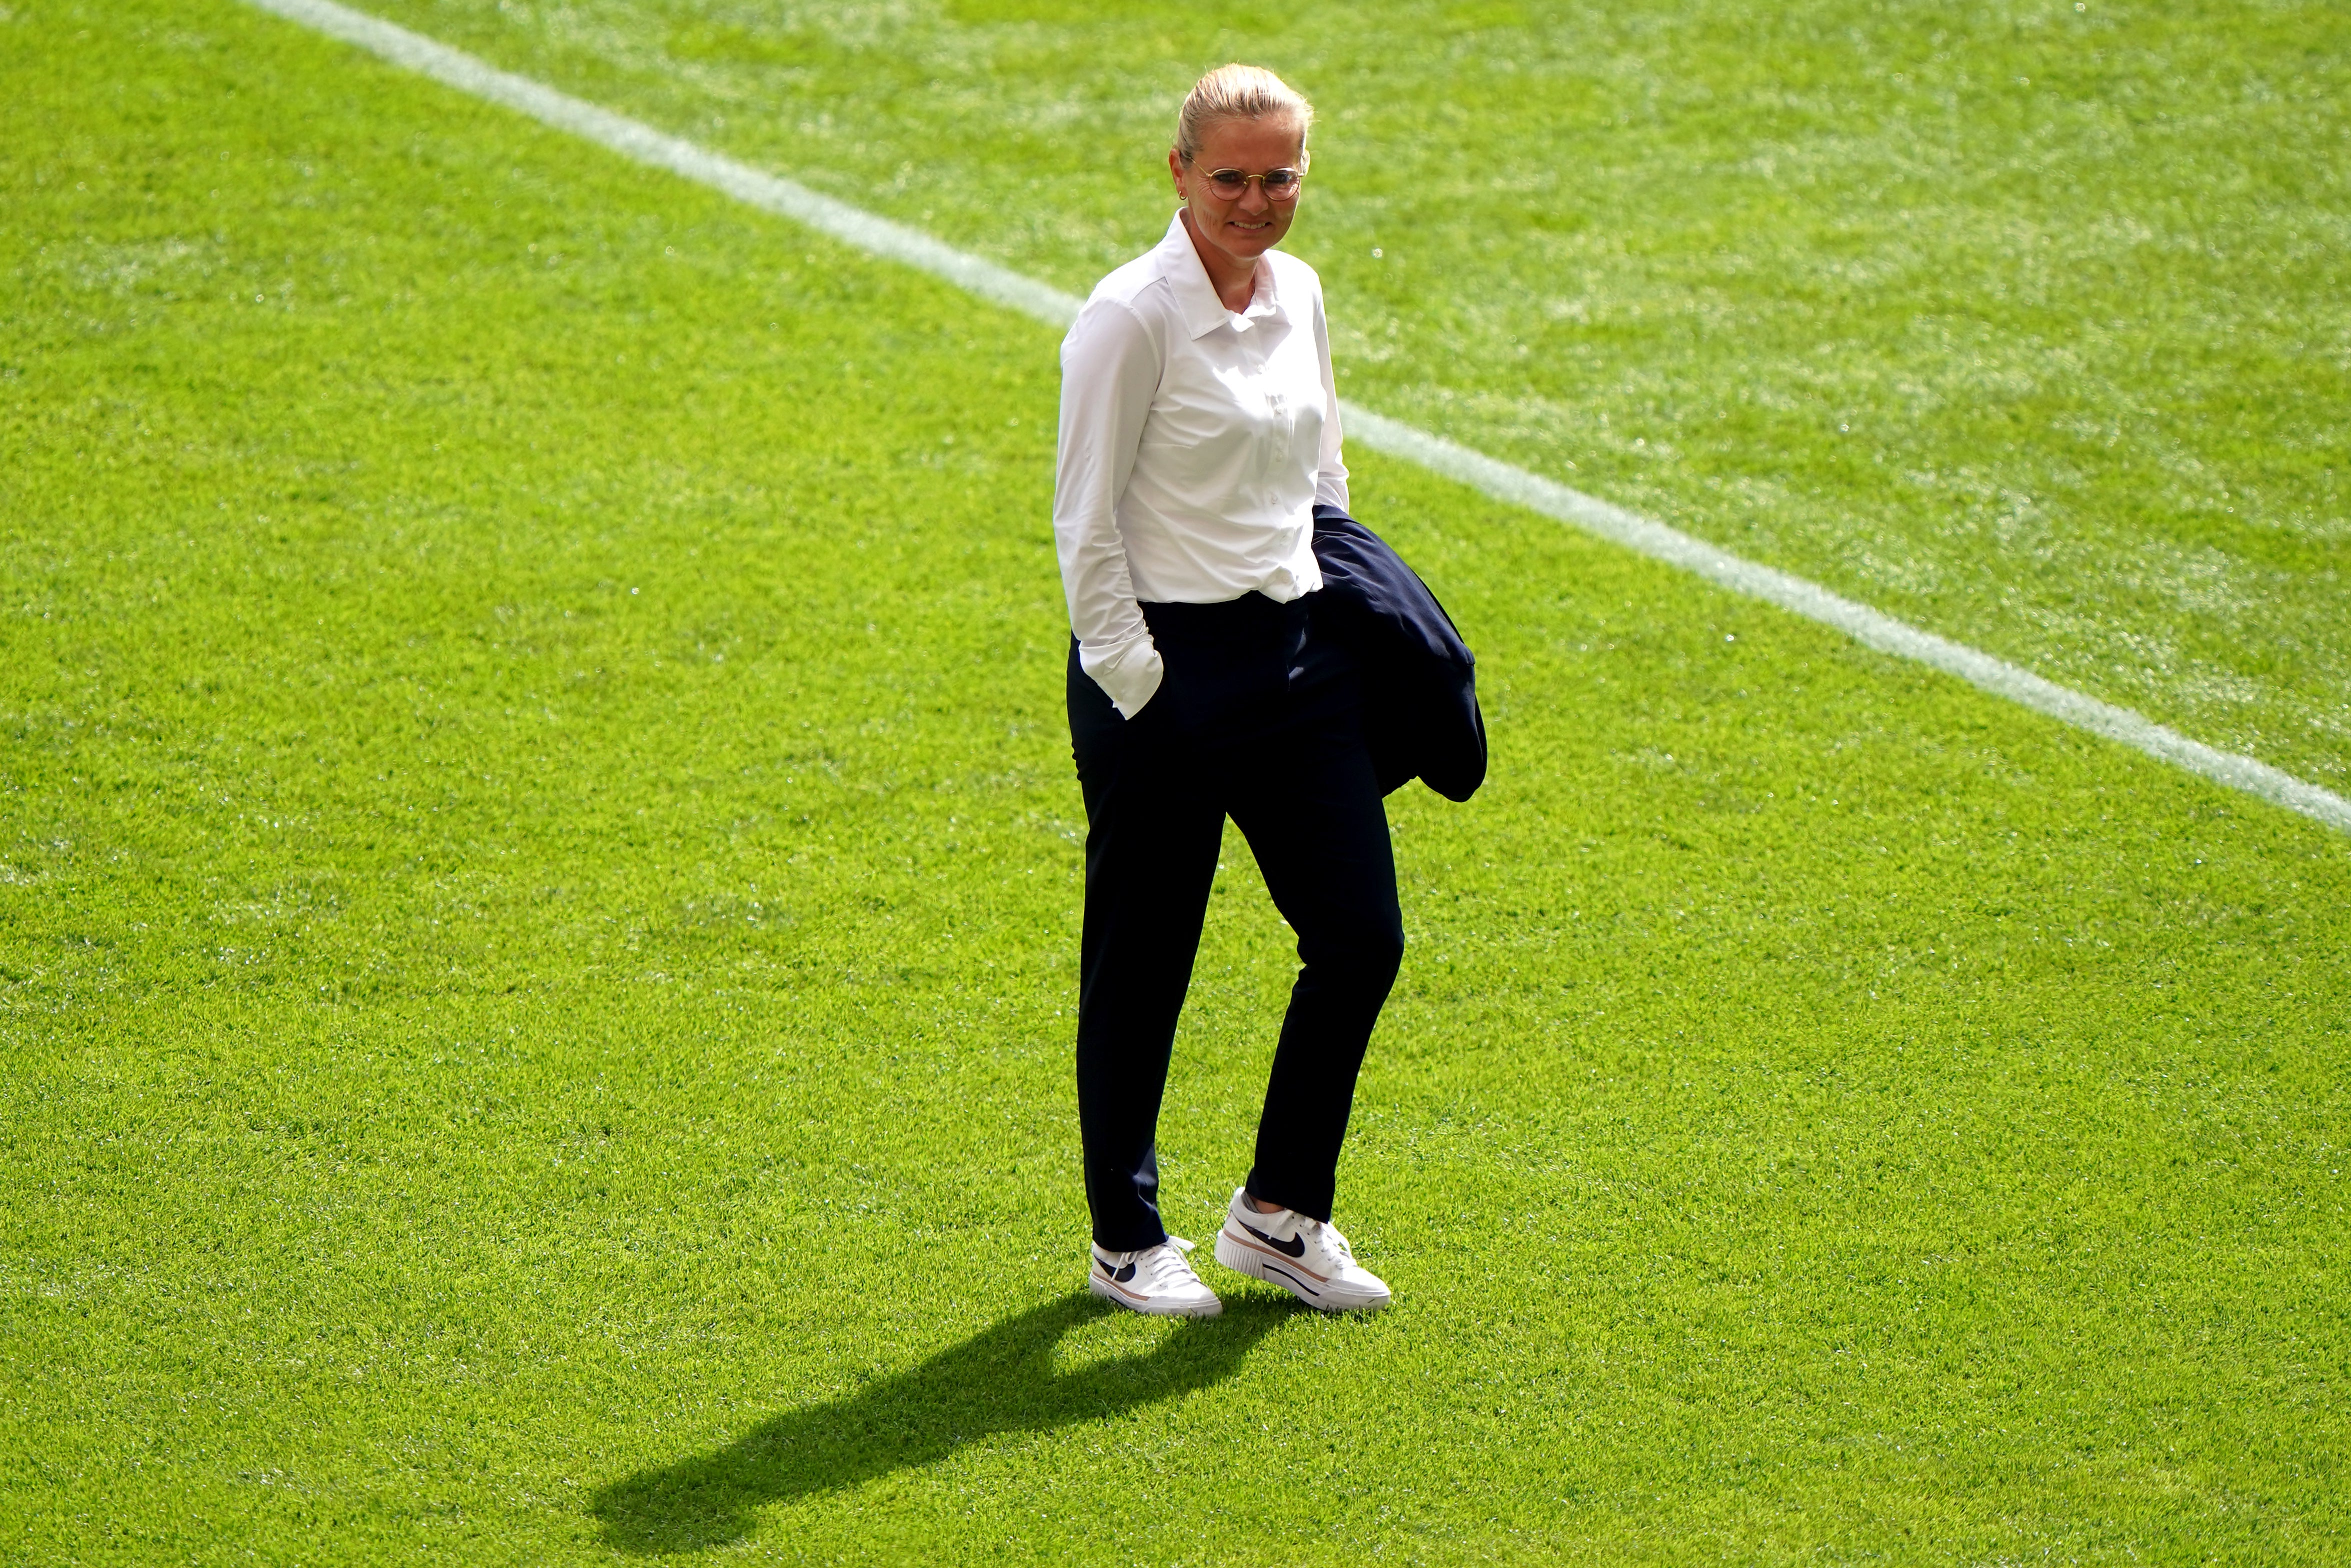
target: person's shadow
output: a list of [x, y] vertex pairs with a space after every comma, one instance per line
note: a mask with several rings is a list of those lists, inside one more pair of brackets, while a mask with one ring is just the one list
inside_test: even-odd
[[917, 1366], [855, 1394], [778, 1415], [722, 1449], [639, 1473], [600, 1490], [591, 1505], [607, 1545], [632, 1553], [684, 1552], [724, 1544], [749, 1533], [754, 1507], [862, 1482], [893, 1470], [936, 1462], [964, 1445], [995, 1434], [1039, 1430], [1114, 1415], [1213, 1385], [1233, 1375], [1253, 1344], [1299, 1309], [1288, 1301], [1240, 1299], [1229, 1301], [1222, 1317], [1178, 1323], [1149, 1354], [1114, 1357], [1064, 1373], [1055, 1367], [1056, 1344], [1073, 1328], [1115, 1309], [1079, 1291], [1010, 1317]]

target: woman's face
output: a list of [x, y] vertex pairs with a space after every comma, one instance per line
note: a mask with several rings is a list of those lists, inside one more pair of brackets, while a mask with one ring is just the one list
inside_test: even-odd
[[1213, 122], [1204, 133], [1198, 152], [1187, 168], [1173, 149], [1168, 156], [1178, 195], [1186, 201], [1196, 235], [1245, 267], [1282, 240], [1303, 197], [1275, 203], [1265, 194], [1261, 182], [1250, 181], [1241, 195], [1228, 200], [1217, 195], [1207, 175], [1225, 167], [1250, 173], [1300, 166], [1302, 152], [1301, 133], [1295, 120], [1284, 116], [1250, 120], [1226, 120]]

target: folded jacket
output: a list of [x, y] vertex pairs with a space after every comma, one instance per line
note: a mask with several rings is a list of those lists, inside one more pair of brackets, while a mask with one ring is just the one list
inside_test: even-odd
[[1366, 740], [1383, 792], [1392, 791], [1416, 776], [1447, 799], [1465, 802], [1482, 783], [1487, 768], [1487, 740], [1475, 688], [1474, 658], [1448, 615], [1423, 581], [1384, 540], [1336, 506], [1315, 506], [1313, 548], [1324, 581], [1322, 591], [1308, 596], [1318, 634], [1326, 633], [1348, 648], [1359, 668]]

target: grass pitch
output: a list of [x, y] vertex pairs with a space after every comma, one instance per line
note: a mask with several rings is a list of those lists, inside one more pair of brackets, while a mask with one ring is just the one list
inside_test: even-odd
[[2351, 511], [2351, 12], [2324, 0], [2003, 0], [1961, 7], [1864, 0], [1682, 0], [1595, 6], [1485, 0], [1265, 7], [1060, 0], [797, 0], [790, 7], [688, 0], [382, 0], [381, 14], [948, 237], [1080, 294], [1165, 228], [1163, 152], [1179, 97], [1204, 66], [1239, 56], [1277, 65], [1322, 107], [1312, 203], [1293, 245], [1326, 278], [1343, 389], [1366, 403], [1596, 493], [2337, 790], [2351, 793], [2351, 620], [2342, 603]]
[[[0, 1553], [26, 1562], [1009, 1558], [1019, 1560], [2335, 1560], [2346, 1541], [2345, 1107], [2351, 846], [2335, 835], [1393, 465], [1360, 459], [1357, 506], [1429, 575], [1481, 653], [1497, 770], [1471, 807], [1394, 798], [1412, 951], [1364, 1078], [1341, 1219], [1399, 1298], [1379, 1319], [1325, 1322], [1252, 1285], [1213, 1324], [1146, 1324], [1087, 1304], [1067, 1068], [1081, 823], [1057, 703], [1064, 633], [1047, 535], [1053, 335], [225, 4], [13, 2], [0, 24], [7, 268], [0, 419]], [[1237, 843], [1218, 892], [1165, 1124], [1171, 1220], [1201, 1235], [1242, 1168], [1288, 967], [1284, 936]], [[600, 16], [738, 70], [752, 21], [583, 8], [524, 15], [555, 31]], [[2269, 658], [2324, 572], [2243, 612]], [[389, 11], [459, 41], [489, 7]], [[2284, 299], [2275, 330], [2324, 337], [2329, 317]], [[1404, 13], [1389, 52], [1449, 34]]]

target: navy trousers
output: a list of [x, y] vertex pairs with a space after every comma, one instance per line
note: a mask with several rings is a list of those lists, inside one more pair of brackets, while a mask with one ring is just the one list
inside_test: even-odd
[[1085, 1184], [1095, 1242], [1111, 1250], [1135, 1250], [1165, 1239], [1158, 1209], [1155, 1130], [1176, 1028], [1190, 977], [1228, 814], [1245, 834], [1279, 909], [1296, 933], [1301, 967], [1279, 1040], [1247, 1186], [1256, 1197], [1328, 1221], [1359, 1065], [1402, 958], [1403, 935], [1384, 804], [1364, 739], [1355, 667], [1342, 650], [1312, 635], [1309, 599], [1280, 605], [1254, 593], [1228, 603], [1143, 605], [1167, 672], [1161, 689], [1134, 721], [1123, 720], [1080, 664], [1073, 639], [1067, 674], [1069, 720], [1089, 825], [1076, 1057]]

